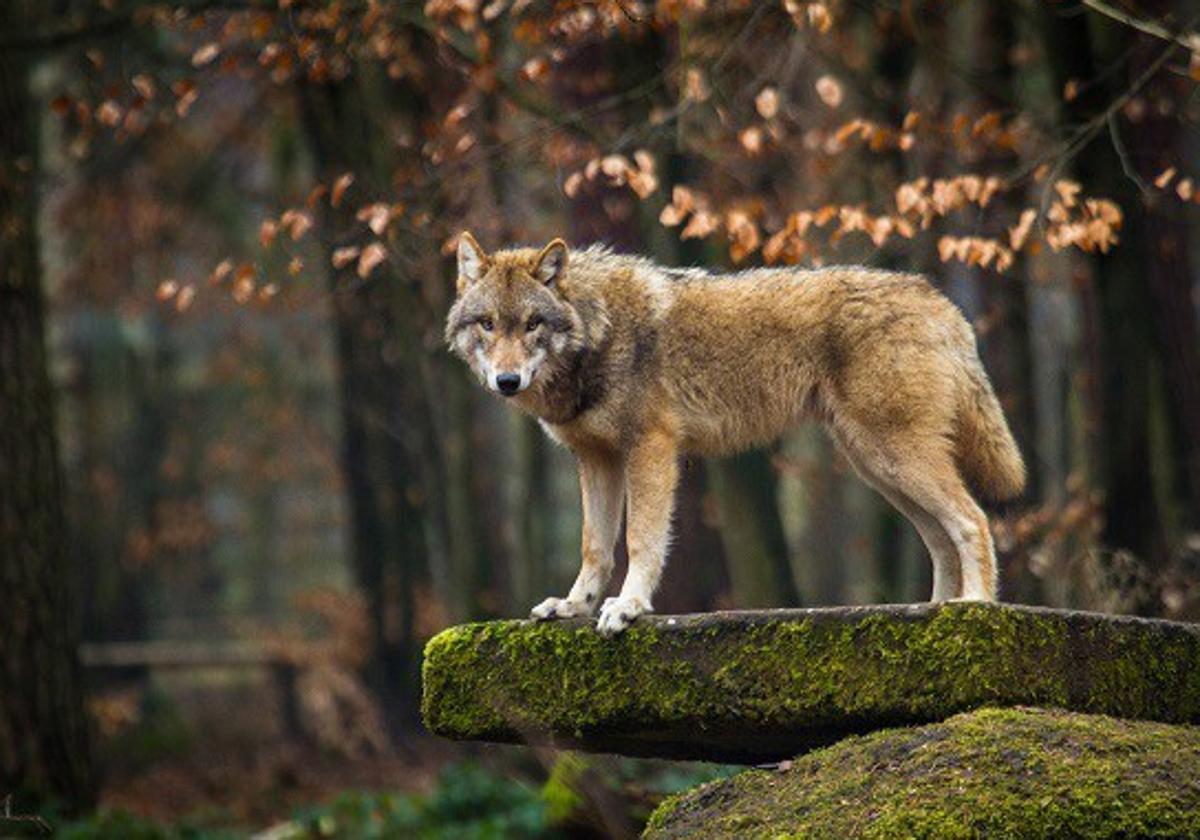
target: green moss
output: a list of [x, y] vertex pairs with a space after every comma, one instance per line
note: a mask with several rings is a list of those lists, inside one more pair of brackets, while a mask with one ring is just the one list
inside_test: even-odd
[[541, 798], [546, 804], [548, 821], [553, 825], [561, 825], [569, 822], [587, 806], [582, 791], [582, 781], [588, 767], [587, 761], [575, 753], [564, 753], [557, 759], [541, 792]]
[[644, 836], [650, 840], [689, 837], [977, 838], [982, 837], [1031, 838], [1200, 837], [1200, 728], [1037, 709], [983, 709], [921, 727], [892, 729], [852, 738], [796, 759], [786, 771], [753, 771], [667, 799], [650, 818]]
[[1177, 722], [1200, 721], [1200, 630], [1184, 625], [1110, 618], [1088, 614], [974, 603], [642, 619], [617, 639], [602, 638], [588, 622], [499, 622], [453, 627], [429, 641], [424, 658], [424, 715], [430, 730], [448, 737], [514, 741], [550, 735], [586, 748], [642, 754], [747, 761], [784, 756], [852, 734], [895, 724], [929, 722], [982, 706], [1038, 705]]

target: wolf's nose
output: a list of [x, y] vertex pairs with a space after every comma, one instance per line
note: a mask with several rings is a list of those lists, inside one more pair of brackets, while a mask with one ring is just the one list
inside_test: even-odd
[[505, 395], [510, 395], [514, 394], [519, 390], [521, 379], [520, 374], [510, 373], [503, 373], [496, 376], [496, 384], [499, 391]]

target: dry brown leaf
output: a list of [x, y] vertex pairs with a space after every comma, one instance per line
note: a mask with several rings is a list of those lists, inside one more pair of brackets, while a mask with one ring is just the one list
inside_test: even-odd
[[228, 259], [224, 259], [215, 267], [209, 277], [209, 281], [210, 285], [218, 285], [233, 269], [233, 265], [232, 261]]
[[775, 117], [778, 112], [779, 106], [779, 95], [777, 89], [773, 87], [764, 87], [755, 98], [755, 103], [756, 109], [762, 118], [769, 120]]
[[361, 250], [358, 246], [345, 246], [335, 249], [331, 256], [331, 262], [334, 268], [341, 269], [355, 260], [359, 257]]
[[176, 115], [181, 119], [187, 116], [191, 109], [194, 105], [198, 97], [198, 91], [194, 88], [188, 90], [177, 98], [174, 107]]
[[745, 150], [752, 155], [758, 154], [763, 149], [763, 131], [757, 126], [752, 126], [745, 129], [739, 133], [738, 138], [740, 143]]
[[290, 209], [285, 211], [280, 218], [280, 225], [287, 229], [292, 240], [297, 241], [303, 237], [313, 226], [312, 216], [306, 212]]
[[550, 68], [549, 61], [544, 57], [539, 56], [526, 61], [522, 66], [521, 71], [521, 75], [526, 79], [532, 82], [538, 82], [548, 77]]
[[1015, 251], [1019, 251], [1027, 241], [1028, 235], [1037, 216], [1037, 211], [1031, 208], [1027, 208], [1021, 214], [1016, 225], [1009, 229], [1009, 243], [1011, 248]]
[[167, 278], [160, 282], [157, 287], [155, 293], [156, 297], [160, 302], [164, 302], [175, 296], [179, 290], [179, 285], [176, 280]]
[[660, 213], [659, 219], [660, 223], [665, 226], [672, 227], [681, 223], [687, 212], [673, 204], [667, 204]]
[[264, 249], [270, 247], [276, 237], [279, 227], [277, 221], [270, 219], [266, 219], [260, 225], [259, 234], [260, 244]]
[[356, 216], [358, 220], [366, 223], [376, 236], [382, 236], [391, 220], [391, 207], [383, 202], [377, 202], [360, 208]]
[[238, 267], [234, 275], [232, 290], [232, 296], [237, 303], [244, 304], [253, 296], [257, 271], [251, 264], [245, 263]]
[[338, 208], [346, 191], [354, 183], [354, 175], [347, 171], [336, 179], [331, 190], [330, 197], [330, 203], [332, 207]]
[[718, 229], [719, 225], [719, 218], [714, 214], [705, 210], [696, 210], [680, 235], [682, 239], [697, 238], [704, 238]]
[[1064, 179], [1056, 182], [1054, 188], [1060, 197], [1063, 203], [1067, 207], [1074, 207], [1077, 202], [1077, 198], [1083, 187], [1077, 182]]
[[193, 285], [189, 284], [181, 288], [175, 300], [176, 310], [180, 312], [186, 311], [192, 304], [196, 295], [196, 290]]
[[635, 170], [630, 173], [627, 178], [628, 187], [641, 199], [645, 199], [655, 192], [658, 186], [658, 177], [651, 172], [644, 170]]
[[119, 124], [124, 112], [114, 100], [109, 99], [104, 101], [96, 108], [95, 115], [97, 121], [106, 126], [113, 127]]
[[155, 97], [156, 89], [154, 83], [150, 77], [144, 74], [139, 74], [132, 77], [131, 84], [140, 96], [147, 100], [151, 100]]
[[567, 197], [572, 198], [576, 197], [584, 181], [583, 172], [577, 171], [570, 174], [565, 180], [563, 186], [563, 191]]
[[822, 33], [826, 33], [832, 28], [833, 22], [832, 17], [827, 6], [823, 3], [819, 2], [809, 3], [807, 10], [808, 23]]
[[387, 254], [383, 245], [378, 242], [372, 242], [364, 248], [358, 260], [357, 273], [360, 278], [365, 278], [370, 275], [375, 268], [386, 260]]
[[1154, 179], [1154, 185], [1160, 189], [1164, 189], [1168, 186], [1175, 176], [1177, 172], [1176, 168], [1172, 166], [1167, 168]]
[[822, 102], [829, 107], [836, 108], [842, 103], [844, 94], [841, 84], [832, 75], [823, 75], [815, 82], [815, 89]]
[[203, 45], [194, 52], [191, 58], [191, 62], [194, 67], [201, 67], [210, 63], [220, 54], [220, 45], [216, 42], [210, 42]]
[[630, 162], [622, 155], [608, 155], [603, 158], [600, 163], [600, 169], [606, 176], [615, 181], [622, 180], [626, 172], [632, 168]]

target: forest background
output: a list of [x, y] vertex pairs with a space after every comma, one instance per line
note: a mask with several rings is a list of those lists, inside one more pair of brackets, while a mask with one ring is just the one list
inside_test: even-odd
[[[552, 760], [514, 751], [470, 751], [484, 765], [436, 783], [438, 768], [465, 755], [420, 733], [419, 658], [423, 640], [454, 621], [516, 616], [568, 586], [578, 562], [579, 498], [570, 455], [478, 387], [442, 344], [457, 232], [470, 228], [484, 245], [602, 242], [670, 264], [729, 270], [756, 265], [859, 263], [924, 273], [966, 313], [1031, 473], [1026, 495], [994, 513], [1004, 600], [1195, 620], [1200, 614], [1200, 61], [1199, 13], [1188, 0], [657, 1], [381, 0], [0, 0], [0, 652], [0, 795], [13, 794], [18, 816], [123, 810], [167, 822], [197, 817], [206, 827], [261, 827], [345, 789], [411, 791], [426, 816], [460, 785], [459, 814], [527, 807], [542, 821], [545, 798], [527, 797]], [[686, 465], [659, 612], [923, 600], [929, 592], [929, 562], [913, 528], [856, 478], [820, 431], [801, 428], [770, 450]], [[665, 770], [610, 762], [596, 774], [627, 803], [655, 797]]]

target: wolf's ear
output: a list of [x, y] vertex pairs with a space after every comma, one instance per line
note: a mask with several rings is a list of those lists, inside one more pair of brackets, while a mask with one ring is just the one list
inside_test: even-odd
[[556, 238], [544, 247], [538, 256], [534, 273], [541, 282], [548, 286], [552, 286], [558, 283], [564, 275], [568, 259], [568, 252], [566, 243], [560, 238]]
[[457, 282], [457, 289], [460, 294], [469, 286], [481, 279], [486, 269], [487, 257], [478, 243], [470, 232], [464, 231], [459, 235], [457, 250], [458, 277]]

